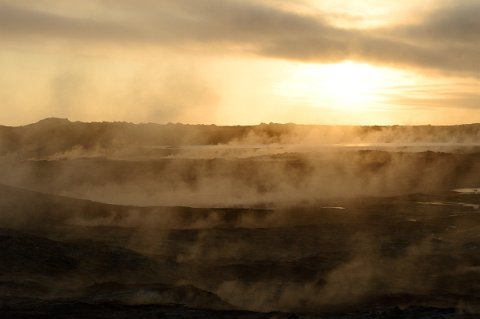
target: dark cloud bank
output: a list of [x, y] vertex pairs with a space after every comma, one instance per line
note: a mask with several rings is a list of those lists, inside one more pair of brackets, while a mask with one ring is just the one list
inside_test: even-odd
[[88, 44], [108, 43], [125, 44], [132, 43], [184, 48], [208, 48], [221, 51], [226, 49], [257, 54], [263, 56], [317, 62], [333, 62], [349, 59], [396, 66], [440, 71], [445, 73], [479, 77], [478, 57], [480, 52], [480, 42], [478, 37], [480, 6], [477, 1], [456, 1], [444, 2], [429, 13], [422, 21], [412, 25], [397, 25], [393, 27], [370, 29], [348, 29], [336, 27], [328, 23], [327, 16], [317, 15], [302, 15], [251, 1], [186, 0], [174, 1], [136, 1], [122, 0], [97, 2], [99, 6], [111, 14], [96, 15], [92, 18], [82, 17], [68, 17], [24, 5], [13, 4], [8, 1], [0, 5], [0, 31], [4, 36], [19, 39], [52, 38], [67, 42], [78, 41]]

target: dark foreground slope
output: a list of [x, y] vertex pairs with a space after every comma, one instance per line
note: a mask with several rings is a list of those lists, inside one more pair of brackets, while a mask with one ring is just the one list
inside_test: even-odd
[[330, 318], [475, 318], [480, 308], [480, 244], [479, 195], [450, 192], [426, 195], [422, 194], [384, 198], [335, 199], [328, 202], [270, 210], [217, 208], [211, 209], [141, 207], [109, 205], [43, 194], [2, 186], [0, 190], [0, 211], [2, 215], [0, 237], [0, 309], [3, 315], [12, 318], [62, 317], [67, 318], [176, 318], [297, 318], [307, 317]]
[[453, 309], [442, 309], [426, 307], [410, 307], [405, 309], [395, 308], [387, 310], [381, 310], [343, 314], [305, 315], [275, 312], [263, 313], [233, 310], [213, 310], [192, 308], [176, 305], [139, 305], [107, 304], [97, 304], [62, 301], [48, 303], [35, 301], [21, 301], [16, 305], [0, 308], [4, 316], [12, 319], [27, 318], [52, 318], [85, 319], [96, 318], [100, 319], [153, 318], [163, 318], [167, 319], [182, 318], [190, 318], [207, 319], [218, 318], [241, 319], [299, 319], [303, 318], [334, 319], [419, 319], [477, 319], [478, 315], [464, 314], [459, 314]]

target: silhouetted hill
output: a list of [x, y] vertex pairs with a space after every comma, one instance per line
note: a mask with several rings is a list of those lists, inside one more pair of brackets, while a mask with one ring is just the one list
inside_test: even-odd
[[336, 126], [281, 124], [272, 123], [253, 126], [226, 126], [204, 125], [164, 124], [136, 124], [121, 122], [95, 122], [91, 123], [71, 122], [66, 119], [48, 118], [33, 124], [17, 127], [0, 126], [0, 154], [18, 154], [29, 157], [43, 157], [70, 151], [115, 150], [128, 147], [139, 146], [151, 147], [155, 146], [212, 145], [233, 143], [240, 144], [261, 144], [278, 143], [282, 144], [311, 143], [424, 143], [477, 143], [480, 139], [480, 124], [476, 124], [449, 126]]

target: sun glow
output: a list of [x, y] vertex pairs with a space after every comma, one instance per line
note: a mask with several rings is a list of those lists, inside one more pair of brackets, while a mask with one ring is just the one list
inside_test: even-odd
[[304, 105], [333, 108], [354, 111], [374, 108], [386, 100], [386, 91], [388, 86], [394, 85], [396, 73], [387, 69], [374, 67], [367, 64], [362, 64], [350, 61], [345, 61], [341, 63], [325, 65], [309, 64], [298, 65], [289, 76], [281, 81], [275, 88], [276, 93], [286, 98], [292, 99]]
[[328, 79], [321, 84], [324, 94], [333, 102], [337, 102], [338, 106], [350, 108], [364, 106], [375, 101], [380, 92], [384, 78], [384, 74], [376, 69], [364, 64], [359, 64], [349, 61], [339, 64], [326, 66], [324, 70], [328, 75]]

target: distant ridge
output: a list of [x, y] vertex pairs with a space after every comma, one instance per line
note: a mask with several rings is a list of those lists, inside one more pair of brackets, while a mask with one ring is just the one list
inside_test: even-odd
[[67, 124], [72, 123], [66, 118], [60, 118], [54, 117], [50, 117], [41, 120], [35, 123], [28, 125], [52, 125]]
[[54, 125], [78, 123], [87, 124], [117, 124], [146, 126], [198, 126], [203, 127], [207, 126], [220, 127], [248, 127], [271, 126], [287, 126], [310, 127], [351, 127], [374, 128], [387, 128], [410, 127], [443, 127], [480, 126], [480, 123], [475, 122], [471, 123], [444, 125], [433, 125], [429, 124], [411, 125], [348, 125], [316, 124], [286, 123], [278, 123], [274, 122], [264, 123], [263, 122], [256, 125], [228, 125], [206, 124], [193, 124], [177, 122], [160, 123], [152, 122], [139, 122], [137, 123], [125, 121], [94, 121], [90, 122], [80, 121], [71, 121], [67, 118], [53, 117], [47, 117], [36, 122], [24, 125], [16, 126], [12, 126], [0, 125], [0, 126], [11, 127], [20, 127], [36, 125]]
[[222, 144], [239, 145], [286, 144], [301, 144], [305, 145], [363, 143], [460, 143], [478, 144], [480, 140], [480, 124], [470, 124], [446, 126], [342, 126], [283, 124], [274, 123], [244, 126], [189, 125], [185, 124], [156, 124], [150, 123], [136, 124], [124, 122], [73, 122], [65, 118], [47, 118], [38, 122], [24, 126], [14, 127], [0, 126], [0, 155], [20, 155], [26, 157], [42, 157], [74, 150], [116, 150], [128, 147], [146, 147], [198, 145], [217, 145]]

